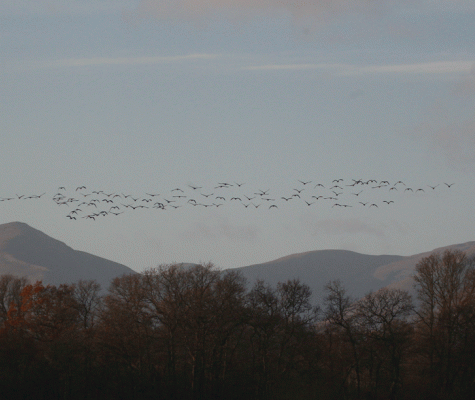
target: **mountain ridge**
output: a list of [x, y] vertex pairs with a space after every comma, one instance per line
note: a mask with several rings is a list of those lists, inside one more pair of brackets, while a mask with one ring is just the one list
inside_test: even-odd
[[[413, 279], [415, 267], [422, 258], [434, 253], [440, 253], [447, 249], [464, 251], [469, 256], [475, 256], [475, 241], [471, 241], [437, 248], [433, 250], [408, 256], [392, 255], [369, 255], [348, 250], [332, 249], [316, 250], [291, 254], [271, 261], [230, 269], [243, 274], [251, 287], [258, 278], [273, 286], [291, 279], [297, 279], [311, 287], [315, 303], [322, 304], [325, 296], [325, 284], [339, 279], [351, 297], [358, 298], [384, 287], [408, 290], [414, 296]], [[22, 222], [12, 222], [0, 225], [0, 274], [9, 273], [18, 276], [26, 276], [31, 281], [41, 280], [45, 284], [73, 283], [81, 279], [86, 280], [93, 279], [100, 283], [103, 290], [107, 290], [112, 279], [118, 276], [137, 272], [126, 266], [86, 252], [73, 249], [66, 244]]]
[[103, 289], [107, 289], [112, 279], [121, 275], [135, 272], [127, 266], [81, 251], [75, 250], [65, 244], [22, 222], [12, 222], [0, 225], [0, 273], [11, 273], [18, 276], [27, 276], [30, 281], [42, 280], [44, 284], [58, 285], [64, 283], [73, 283], [79, 280], [86, 280], [93, 279], [100, 283]]

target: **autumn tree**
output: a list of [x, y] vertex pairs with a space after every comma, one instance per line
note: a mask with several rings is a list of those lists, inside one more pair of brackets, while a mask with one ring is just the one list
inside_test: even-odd
[[21, 307], [22, 298], [21, 297], [21, 293], [24, 287], [29, 283], [26, 277], [19, 278], [9, 274], [4, 275], [0, 276], [0, 326], [4, 327], [3, 323], [4, 324], [8, 317], [8, 311], [12, 305], [17, 309]]

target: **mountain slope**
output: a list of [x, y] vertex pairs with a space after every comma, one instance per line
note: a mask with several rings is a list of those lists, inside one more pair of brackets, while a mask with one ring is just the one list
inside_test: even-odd
[[17, 222], [0, 225], [0, 274], [9, 273], [19, 276], [27, 276], [31, 281], [42, 280], [44, 284], [51, 284], [72, 283], [82, 279], [96, 279], [103, 289], [107, 289], [111, 280], [116, 277], [126, 273], [135, 273], [130, 268], [118, 263], [80, 251], [76, 251], [65, 244], [24, 223]]
[[451, 245], [438, 248], [428, 252], [421, 253], [406, 257], [403, 259], [380, 267], [375, 271], [374, 276], [376, 278], [389, 288], [394, 288], [406, 290], [415, 296], [415, 291], [413, 285], [413, 277], [415, 272], [415, 268], [417, 264], [422, 258], [427, 257], [433, 253], [442, 253], [446, 250], [459, 250], [465, 252], [468, 257], [472, 257], [475, 256], [475, 241]]
[[403, 259], [403, 256], [391, 255], [367, 255], [345, 250], [320, 250], [290, 255], [270, 262], [238, 268], [236, 270], [242, 272], [252, 285], [256, 279], [261, 279], [274, 286], [279, 282], [297, 278], [302, 282], [310, 286], [317, 302], [321, 303], [324, 296], [324, 287], [329, 281], [339, 279], [347, 289], [352, 296], [359, 297], [365, 294], [372, 288], [376, 289], [381, 287], [381, 282], [373, 276], [377, 268]]
[[295, 254], [264, 263], [234, 269], [244, 274], [252, 286], [257, 279], [261, 279], [274, 286], [279, 282], [297, 278], [303, 283], [309, 285], [313, 292], [315, 301], [321, 305], [325, 296], [324, 286], [330, 281], [339, 279], [351, 297], [359, 298], [371, 291], [375, 291], [384, 287], [404, 289], [415, 295], [413, 284], [413, 277], [417, 263], [423, 258], [435, 252], [441, 253], [447, 249], [464, 251], [469, 257], [475, 255], [475, 241], [437, 248], [431, 251], [409, 256], [385, 255], [373, 256], [342, 250], [321, 250]]

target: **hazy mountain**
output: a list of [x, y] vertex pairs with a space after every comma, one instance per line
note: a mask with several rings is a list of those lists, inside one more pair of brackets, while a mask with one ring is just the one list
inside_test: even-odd
[[0, 225], [0, 274], [10, 273], [19, 276], [27, 276], [31, 281], [42, 280], [44, 284], [50, 284], [73, 283], [81, 279], [94, 279], [101, 284], [103, 289], [107, 289], [112, 279], [125, 273], [134, 273], [134, 271], [124, 265], [84, 252], [75, 250], [63, 243], [24, 223], [18, 222], [13, 222]]
[[413, 286], [413, 277], [416, 265], [421, 259], [430, 255], [433, 253], [442, 253], [446, 250], [459, 250], [465, 252], [469, 258], [475, 256], [475, 241], [460, 244], [456, 244], [434, 249], [430, 251], [410, 256], [405, 257], [401, 260], [379, 267], [374, 273], [374, 277], [383, 283], [383, 287], [395, 288], [407, 290], [414, 295], [415, 293]]
[[[400, 288], [413, 292], [413, 275], [416, 264], [423, 258], [434, 252], [442, 252], [447, 249], [457, 249], [465, 252], [470, 256], [475, 255], [475, 242], [468, 242], [439, 248], [407, 257], [395, 255], [367, 255], [345, 250], [326, 250], [312, 251], [291, 255], [261, 264], [247, 266], [234, 269], [243, 273], [251, 285], [259, 278], [274, 286], [278, 283], [296, 278], [310, 286], [314, 294], [315, 301], [321, 304], [325, 295], [324, 287], [329, 281], [339, 279], [352, 297], [360, 298], [370, 291], [375, 291], [383, 287]], [[84, 252], [74, 250], [62, 242], [52, 238], [20, 221], [6, 224], [0, 225], [0, 274], [10, 273], [19, 276], [26, 276], [32, 281], [41, 280], [46, 284], [72, 283], [82, 279], [95, 279], [100, 283], [103, 289], [107, 289], [111, 280], [120, 275], [135, 272], [121, 264]], [[182, 264], [188, 267], [195, 264]]]
[[446, 249], [458, 249], [465, 252], [470, 256], [475, 254], [475, 241], [438, 248], [431, 251], [410, 256], [386, 255], [367, 255], [345, 250], [327, 250], [313, 251], [291, 255], [269, 262], [234, 269], [242, 272], [252, 285], [259, 278], [274, 286], [278, 283], [297, 278], [311, 287], [316, 302], [321, 305], [325, 296], [324, 287], [329, 281], [339, 279], [352, 297], [359, 298], [371, 291], [375, 291], [384, 287], [399, 288], [407, 290], [413, 294], [413, 276], [416, 264], [423, 258], [434, 252], [442, 252]]
[[270, 262], [238, 268], [252, 285], [259, 278], [274, 286], [279, 282], [297, 278], [302, 282], [310, 286], [316, 301], [320, 303], [324, 295], [324, 286], [331, 280], [340, 279], [345, 286], [353, 296], [362, 296], [371, 288], [379, 288], [381, 284], [373, 275], [377, 268], [403, 259], [403, 256], [391, 255], [382, 255], [378, 256], [361, 254], [352, 251], [338, 250], [321, 250], [290, 255]]

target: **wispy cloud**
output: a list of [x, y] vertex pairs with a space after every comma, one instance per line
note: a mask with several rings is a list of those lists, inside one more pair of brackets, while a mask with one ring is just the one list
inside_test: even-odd
[[283, 71], [287, 70], [291, 71], [306, 70], [315, 70], [319, 69], [323, 70], [332, 69], [339, 70], [343, 69], [347, 69], [349, 66], [345, 64], [338, 64], [318, 63], [314, 64], [308, 63], [306, 64], [269, 64], [265, 65], [251, 66], [243, 67], [242, 70], [259, 71]]
[[441, 61], [421, 63], [409, 64], [381, 65], [368, 66], [359, 68], [356, 69], [356, 73], [360, 73], [364, 74], [367, 73], [371, 74], [376, 73], [388, 73], [411, 74], [435, 74], [458, 73], [469, 72], [471, 69], [475, 61], [471, 60], [472, 61]]
[[331, 71], [336, 75], [342, 75], [346, 76], [359, 75], [390, 74], [447, 74], [466, 73], [472, 70], [475, 60], [461, 61], [456, 60], [454, 61], [437, 61], [421, 63], [380, 65], [360, 65], [340, 63], [325, 63], [279, 64], [268, 64], [264, 65], [243, 67], [242, 70], [259, 71], [288, 71], [311, 70], [320, 70]]

